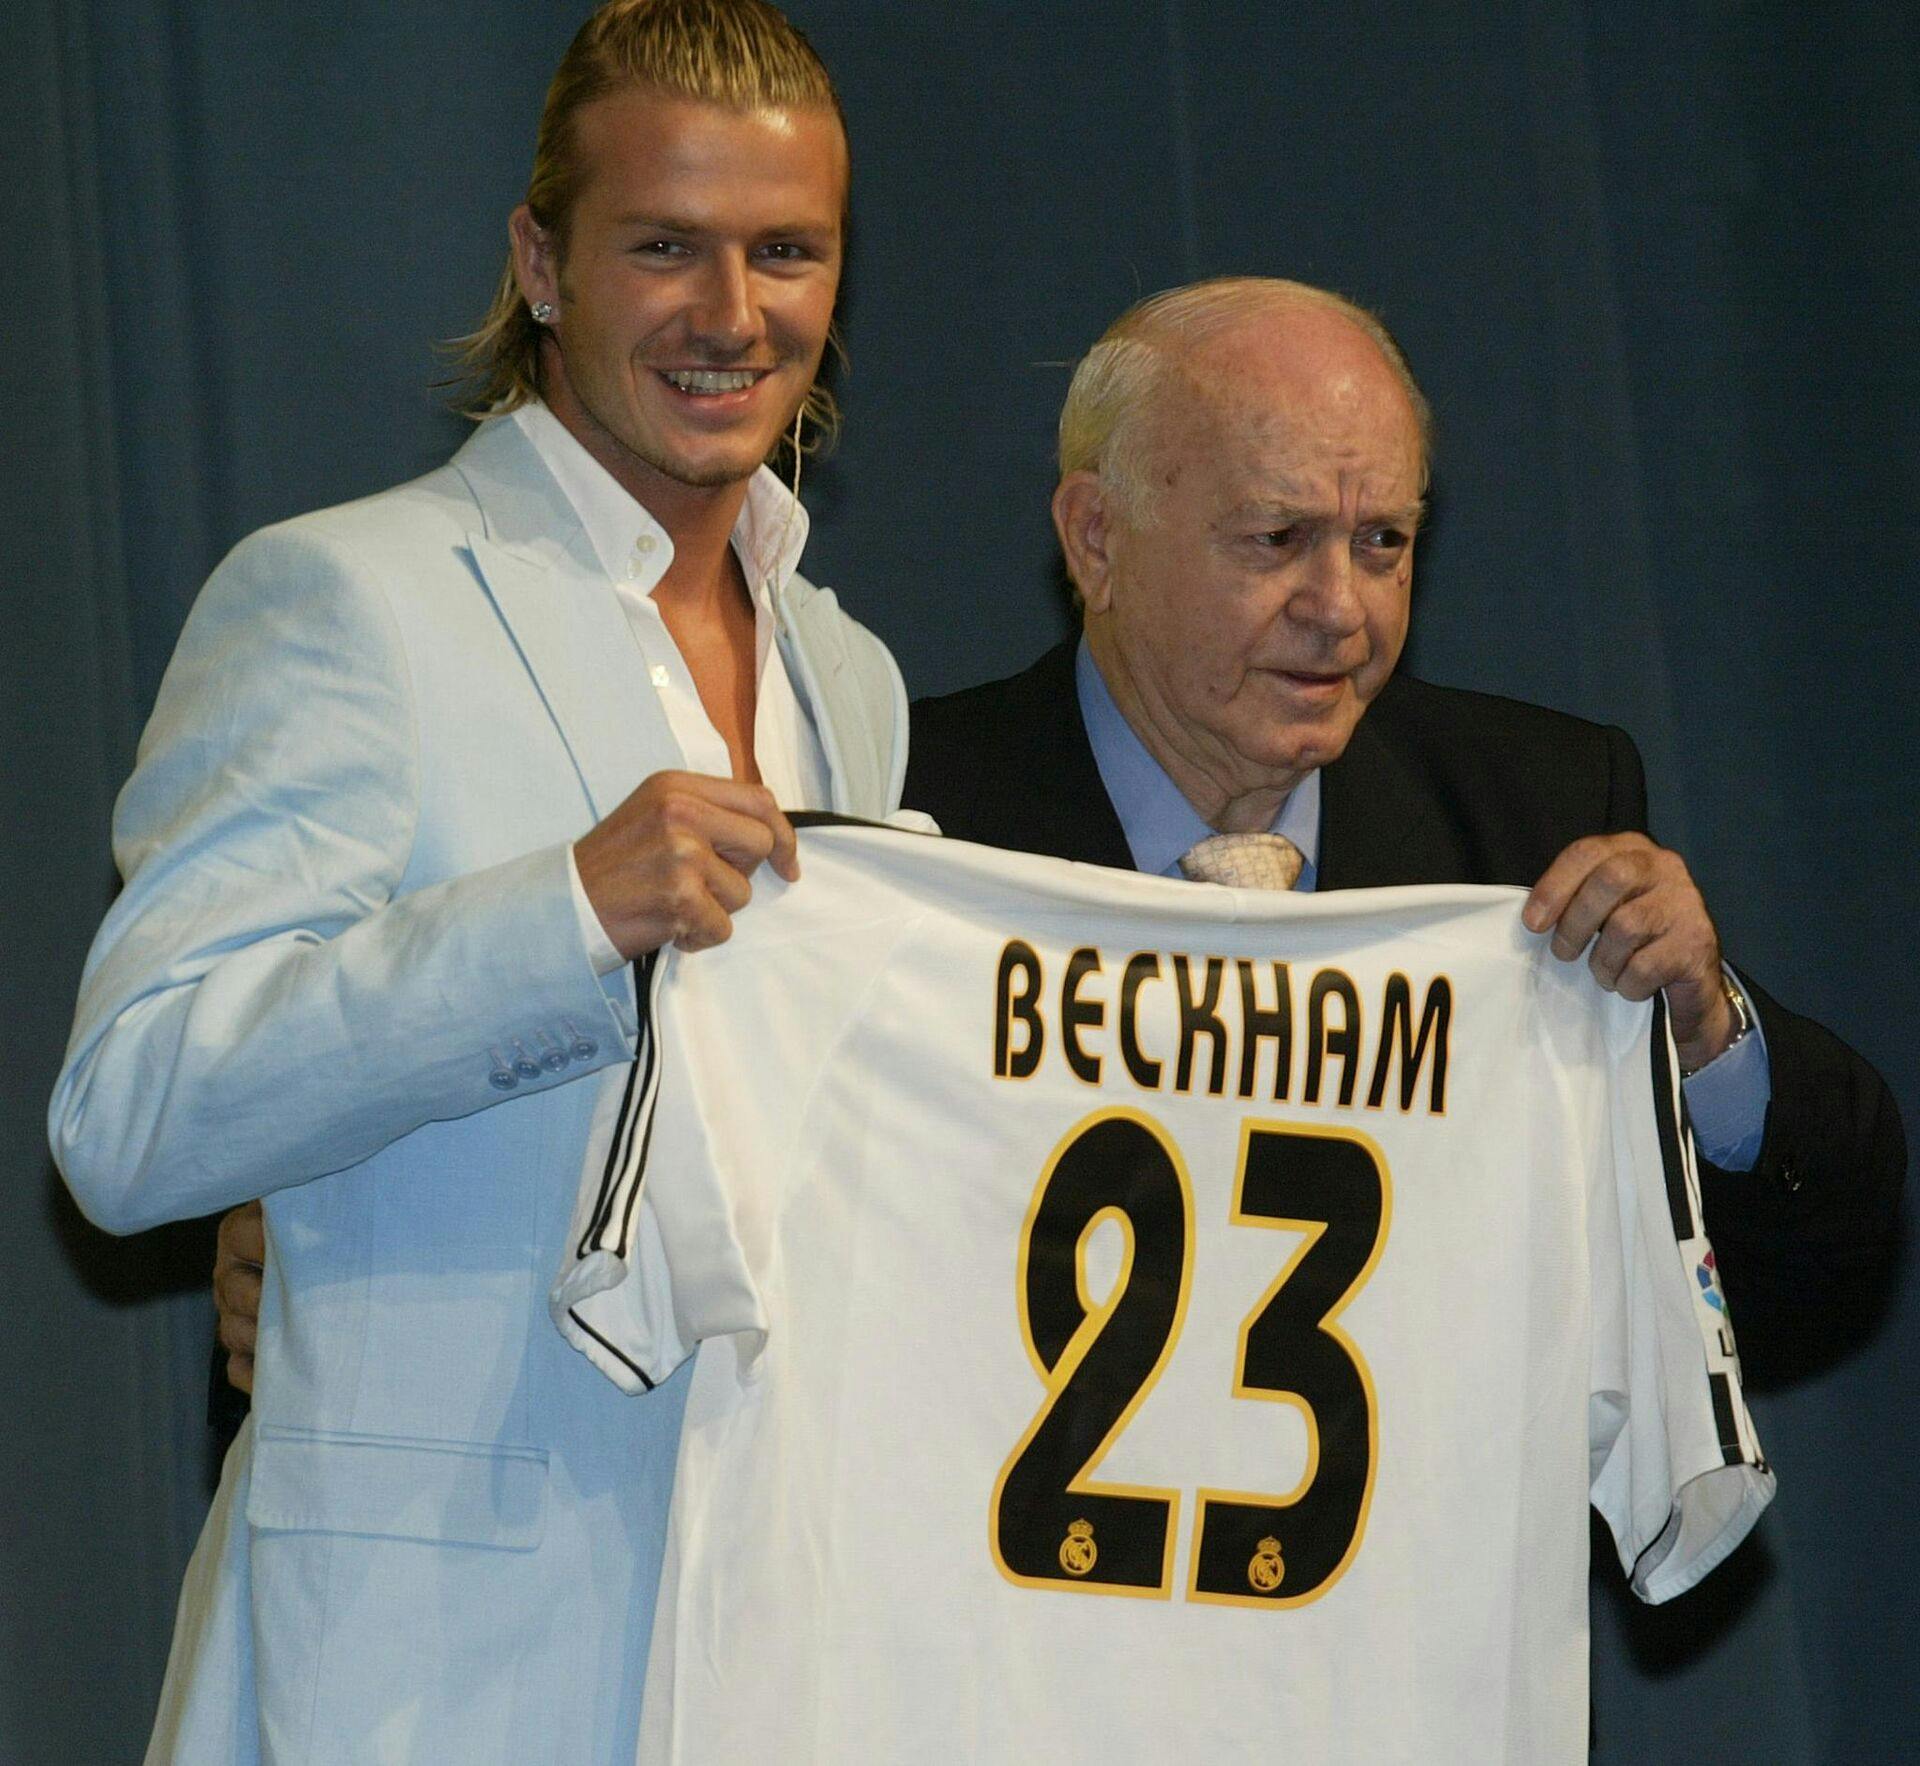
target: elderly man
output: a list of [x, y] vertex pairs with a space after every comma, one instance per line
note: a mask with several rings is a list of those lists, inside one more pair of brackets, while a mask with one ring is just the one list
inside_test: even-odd
[[1531, 886], [1524, 917], [1568, 961], [1585, 954], [1599, 980], [1633, 999], [1665, 990], [1700, 1149], [1707, 1216], [1735, 1306], [1773, 1324], [1880, 1251], [1890, 1227], [1906, 1165], [1901, 1125], [1885, 1083], [1839, 1040], [1724, 968], [1714, 924], [1681, 858], [1648, 839], [1642, 765], [1626, 734], [1504, 699], [1438, 688], [1394, 673], [1407, 630], [1413, 559], [1427, 476], [1427, 408], [1396, 344], [1372, 316], [1331, 294], [1286, 281], [1223, 278], [1148, 298], [1118, 320], [1077, 369], [1062, 417], [1054, 524], [1083, 609], [1084, 634], [1013, 678], [915, 705], [906, 802], [932, 813], [949, 836], [1177, 876], [1192, 848], [1235, 834], [1304, 889], [1468, 881]]
[[253, 1428], [240, 1439], [188, 1577], [153, 1760], [630, 1760], [682, 1397], [631, 1405], [556, 1337], [544, 1309], [597, 1093], [630, 1062], [637, 1030], [629, 957], [724, 939], [762, 861], [794, 875], [794, 835], [778, 803], [882, 816], [896, 805], [904, 758], [904, 690], [884, 649], [795, 573], [807, 518], [764, 465], [811, 400], [839, 286], [848, 156], [836, 96], [812, 49], [762, 0], [613, 0], [583, 26], [551, 85], [526, 202], [511, 217], [511, 264], [476, 350], [491, 416], [448, 466], [414, 484], [253, 535], [211, 578], [185, 630], [115, 822], [126, 889], [95, 942], [50, 1126], [56, 1153], [84, 1210], [115, 1232], [267, 1196], [267, 1339]]
[[[1221, 832], [1276, 832], [1298, 853], [1298, 888], [1333, 888], [1458, 881], [1535, 885], [1526, 914], [1569, 961], [1587, 951], [1600, 978], [1636, 998], [1665, 987], [1688, 1066], [1687, 1098], [1703, 1154], [1708, 1223], [1743, 1318], [1765, 1340], [1800, 1331], [1820, 1293], [1883, 1254], [1905, 1172], [1903, 1129], [1885, 1083], [1837, 1038], [1723, 969], [1713, 924], [1682, 860], [1648, 840], [1642, 764], [1626, 734], [1513, 701], [1438, 688], [1393, 673], [1407, 629], [1412, 559], [1427, 475], [1427, 408], [1396, 344], [1371, 315], [1325, 292], [1278, 280], [1223, 279], [1155, 296], [1121, 317], [1079, 366], [1063, 413], [1056, 525], [1082, 604], [1085, 633], [1013, 678], [915, 705], [906, 802], [932, 812], [948, 834], [1024, 850], [1178, 876], [1189, 849]], [[221, 1326], [244, 1384], [257, 1307], [257, 1225], [248, 1212], [223, 1224]]]

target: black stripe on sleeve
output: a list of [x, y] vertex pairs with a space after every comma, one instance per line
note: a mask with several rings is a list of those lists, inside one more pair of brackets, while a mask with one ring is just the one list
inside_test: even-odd
[[608, 1248], [599, 1243], [612, 1215], [625, 1174], [631, 1169], [630, 1157], [636, 1125], [651, 1093], [656, 1060], [653, 988], [659, 966], [657, 952], [649, 953], [633, 961], [639, 1048], [629, 1070], [615, 1122], [594, 1211], [575, 1256], [583, 1257], [596, 1248]]
[[590, 1336], [639, 1379], [646, 1391], [655, 1390], [655, 1384], [638, 1365], [616, 1345], [595, 1329], [583, 1316], [577, 1307], [569, 1307], [569, 1315], [576, 1325]]
[[604, 1225], [612, 1191], [617, 1183], [628, 1122], [641, 1069], [641, 1061], [636, 1059], [629, 1067], [593, 1212], [575, 1254], [578, 1259], [588, 1254]]
[[616, 1248], [622, 1258], [629, 1256], [632, 1245], [632, 1228], [646, 1177], [646, 1165], [656, 1113], [654, 1105], [658, 1090], [659, 1061], [655, 1061], [650, 1077], [652, 1081], [643, 1100], [640, 1113], [642, 1119], [641, 1140], [637, 1156], [632, 1166], [633, 1180], [628, 1187], [625, 1206], [621, 1217]]
[[1664, 997], [1656, 995], [1653, 1004], [1653, 1020], [1650, 1037], [1651, 1081], [1656, 1128], [1662, 1161], [1664, 1183], [1675, 1241], [1682, 1246], [1701, 1235], [1690, 1192], [1682, 1126], [1676, 1106], [1677, 1065]]
[[1742, 1440], [1736, 1417], [1735, 1402], [1730, 1376], [1725, 1371], [1715, 1371], [1708, 1376], [1718, 1439], [1727, 1465], [1740, 1465], [1757, 1456], [1750, 1455]]
[[1717, 1326], [1708, 1324], [1693, 1288], [1701, 1273], [1692, 1261], [1708, 1249], [1699, 1200], [1697, 1175], [1676, 1046], [1673, 1042], [1665, 998], [1655, 995], [1650, 1041], [1655, 1121], [1673, 1233], [1709, 1363], [1706, 1371], [1717, 1440], [1725, 1463], [1766, 1469], [1733, 1369], [1714, 1365], [1713, 1336], [1718, 1331], [1723, 1357], [1732, 1357], [1731, 1325], [1722, 1317]]

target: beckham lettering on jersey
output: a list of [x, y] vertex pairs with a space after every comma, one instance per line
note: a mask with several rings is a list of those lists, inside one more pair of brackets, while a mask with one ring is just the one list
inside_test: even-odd
[[1075, 949], [1051, 982], [1041, 955], [1026, 940], [1012, 939], [1004, 945], [996, 968], [993, 1071], [996, 1079], [1030, 1079], [1051, 1051], [1084, 1084], [1098, 1085], [1113, 1058], [1141, 1090], [1252, 1098], [1259, 1093], [1299, 1103], [1353, 1107], [1357, 1093], [1372, 1110], [1390, 1101], [1402, 1112], [1414, 1111], [1425, 1073], [1424, 1109], [1443, 1115], [1454, 991], [1445, 974], [1430, 978], [1416, 1012], [1414, 981], [1398, 970], [1385, 978], [1376, 1010], [1364, 1011], [1359, 986], [1341, 968], [1319, 967], [1298, 987], [1289, 962], [1138, 950], [1122, 960], [1089, 945]]

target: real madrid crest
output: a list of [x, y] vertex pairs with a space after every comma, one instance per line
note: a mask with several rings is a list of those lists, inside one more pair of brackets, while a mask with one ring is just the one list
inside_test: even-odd
[[1093, 1524], [1081, 1518], [1070, 1523], [1067, 1534], [1059, 1549], [1059, 1561], [1064, 1571], [1070, 1576], [1083, 1577], [1092, 1570], [1097, 1560], [1098, 1553], [1093, 1536]]
[[1258, 1548], [1248, 1564], [1248, 1580], [1254, 1590], [1263, 1594], [1271, 1593], [1281, 1585], [1285, 1571], [1279, 1542], [1274, 1536], [1265, 1536], [1259, 1541]]

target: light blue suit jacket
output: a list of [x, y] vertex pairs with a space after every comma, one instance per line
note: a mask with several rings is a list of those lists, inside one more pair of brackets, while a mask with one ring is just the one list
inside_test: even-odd
[[[632, 1056], [636, 1028], [626, 976], [597, 977], [580, 946], [565, 848], [652, 772], [683, 764], [635, 644], [576, 515], [515, 423], [492, 421], [444, 468], [410, 485], [252, 535], [213, 574], [190, 616], [115, 818], [116, 851], [127, 884], [93, 947], [50, 1123], [56, 1155], [89, 1218], [119, 1233], [222, 1208], [265, 1191], [269, 1247], [253, 1419], [236, 1445], [188, 1577], [151, 1759], [186, 1761], [630, 1761], [683, 1392], [627, 1399], [561, 1340], [546, 1315], [596, 1095]], [[827, 755], [834, 809], [875, 818], [896, 808], [905, 764], [906, 699], [891, 657], [825, 593], [795, 578], [779, 599], [779, 644]]]

